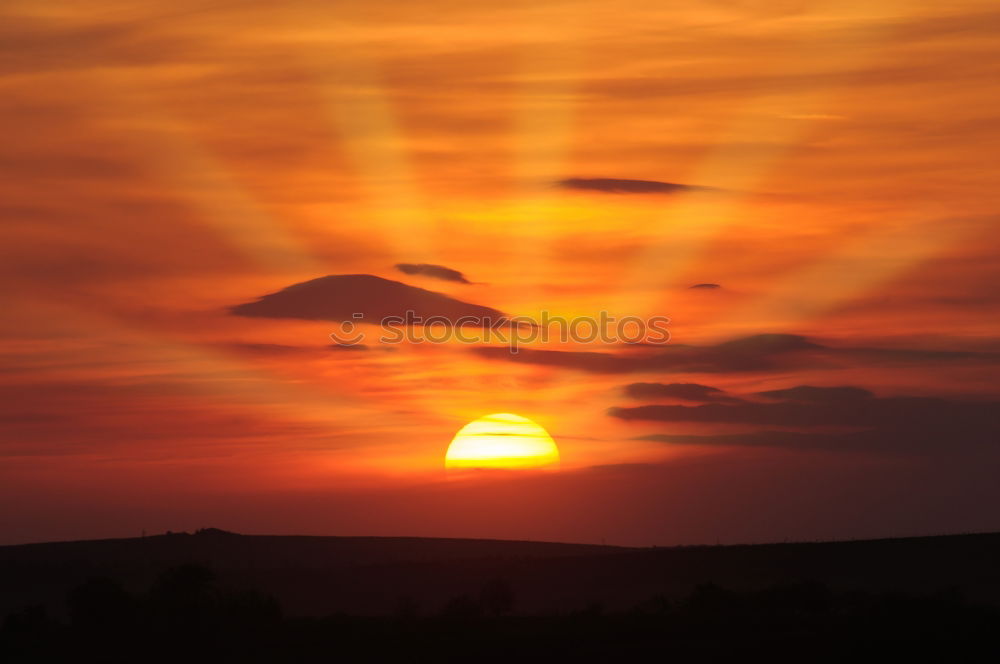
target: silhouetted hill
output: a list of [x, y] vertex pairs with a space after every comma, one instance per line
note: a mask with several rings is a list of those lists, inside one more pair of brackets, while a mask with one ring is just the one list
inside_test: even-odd
[[392, 537], [326, 537], [239, 535], [209, 528], [196, 534], [177, 533], [140, 538], [0, 546], [0, 613], [28, 603], [59, 603], [68, 588], [96, 575], [119, 579], [128, 587], [146, 586], [165, 568], [191, 562], [214, 569], [225, 580], [273, 594], [291, 614], [321, 615], [336, 612], [365, 614], [393, 612], [404, 599], [435, 610], [456, 595], [475, 591], [490, 578], [506, 578], [517, 594], [519, 609], [526, 611], [570, 610], [598, 603], [610, 607], [631, 606], [654, 595], [680, 597], [704, 582], [747, 591], [783, 582], [811, 580], [842, 590], [929, 592], [955, 588], [978, 600], [1000, 603], [1000, 533], [843, 542], [633, 549], [617, 547], [540, 542]]
[[170, 564], [194, 561], [222, 568], [250, 568], [272, 565], [292, 565], [309, 568], [324, 568], [341, 565], [434, 562], [493, 557], [547, 558], [577, 555], [592, 555], [626, 550], [619, 547], [578, 544], [502, 540], [401, 537], [279, 536], [237, 534], [214, 528], [206, 528], [193, 533], [172, 533], [136, 538], [58, 542], [0, 546], [0, 564], [16, 561], [50, 562], [60, 564], [77, 561], [107, 564], [144, 562]]
[[516, 609], [523, 612], [571, 611], [598, 604], [613, 609], [633, 606], [653, 596], [680, 598], [706, 582], [746, 592], [783, 583], [818, 582], [839, 591], [927, 593], [955, 588], [974, 600], [1000, 604], [1000, 533], [841, 542], [659, 548], [645, 549], [523, 541], [369, 537], [250, 536], [209, 529], [194, 534], [171, 534], [138, 538], [0, 546], [0, 614], [31, 604], [46, 604], [56, 614], [62, 611], [67, 590], [95, 576], [114, 578], [130, 589], [146, 587], [166, 568], [191, 562], [209, 568], [230, 585], [253, 588], [275, 596], [290, 615], [391, 614], [404, 602], [435, 612], [456, 596], [474, 593], [492, 579], [504, 579], [516, 595]]
[[443, 602], [464, 588], [462, 584], [482, 573], [535, 559], [548, 560], [597, 557], [624, 549], [594, 545], [517, 541], [402, 537], [271, 536], [241, 535], [211, 528], [192, 533], [174, 533], [145, 537], [0, 546], [0, 614], [32, 602], [46, 604], [58, 614], [66, 589], [97, 575], [117, 579], [127, 587], [146, 587], [163, 569], [191, 562], [214, 570], [226, 581], [265, 590], [276, 596], [293, 613], [321, 615], [334, 611], [365, 613], [392, 612], [404, 595]]
[[638, 549], [538, 542], [409, 538], [245, 536], [208, 528], [194, 534], [0, 547], [0, 662], [304, 662], [633, 661], [653, 659], [688, 662], [998, 661], [1000, 620], [1000, 535], [990, 534], [844, 542]]

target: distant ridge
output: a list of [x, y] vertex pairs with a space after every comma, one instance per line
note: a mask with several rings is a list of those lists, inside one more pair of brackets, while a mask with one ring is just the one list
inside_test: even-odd
[[406, 537], [309, 536], [242, 535], [211, 527], [190, 533], [177, 533], [130, 538], [0, 546], [0, 614], [31, 603], [61, 607], [67, 590], [96, 575], [119, 579], [126, 587], [145, 588], [166, 568], [190, 562], [212, 568], [222, 580], [272, 593], [292, 615], [328, 615], [332, 613], [382, 614], [394, 612], [402, 595], [426, 606], [438, 606], [456, 596], [475, 591], [491, 579], [504, 578], [516, 591], [520, 608], [535, 612], [576, 610], [597, 603], [609, 608], [633, 606], [651, 596], [684, 597], [700, 584], [711, 583], [733, 589], [751, 589], [804, 580], [817, 581], [841, 591], [931, 593], [954, 588], [975, 599], [1000, 604], [1000, 533], [927, 536], [848, 541], [637, 548], [548, 542]]
[[321, 540], [333, 542], [361, 541], [386, 542], [453, 542], [539, 546], [592, 551], [603, 550], [608, 553], [628, 551], [663, 551], [678, 549], [768, 547], [775, 546], [816, 546], [852, 544], [870, 544], [882, 542], [904, 542], [918, 540], [931, 540], [970, 537], [1000, 537], [1000, 531], [981, 531], [924, 535], [899, 535], [841, 539], [793, 540], [755, 542], [703, 543], [636, 546], [543, 540], [508, 539], [469, 537], [425, 537], [417, 535], [278, 535], [263, 533], [240, 533], [210, 526], [189, 532], [184, 530], [147, 534], [136, 537], [113, 537], [78, 540], [53, 540], [0, 544], [0, 560], [4, 551], [21, 547], [38, 547], [93, 544], [105, 542], [130, 542], [168, 538], [197, 538], [220, 537], [298, 540]]
[[373, 536], [261, 535], [244, 535], [217, 528], [204, 528], [193, 532], [170, 532], [142, 537], [36, 543], [0, 546], [0, 564], [16, 561], [47, 562], [55, 564], [84, 560], [104, 564], [132, 564], [138, 561], [168, 565], [193, 561], [222, 568], [241, 568], [247, 565], [302, 565], [310, 568], [363, 564], [398, 564], [455, 561], [489, 558], [547, 558], [617, 553], [634, 549], [602, 545], [506, 540]]

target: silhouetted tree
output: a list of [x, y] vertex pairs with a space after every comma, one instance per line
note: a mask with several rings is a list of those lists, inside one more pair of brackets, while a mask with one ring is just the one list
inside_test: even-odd
[[657, 615], [669, 613], [672, 610], [673, 606], [669, 598], [662, 594], [658, 594], [636, 605], [632, 612], [642, 615]]
[[791, 614], [811, 614], [822, 613], [830, 610], [832, 599], [829, 589], [822, 583], [808, 582], [791, 584], [777, 585], [759, 593], [758, 601], [761, 606], [778, 613]]
[[251, 631], [269, 628], [281, 622], [282, 618], [282, 612], [278, 603], [272, 596], [251, 590], [225, 592], [220, 596], [217, 607], [220, 619], [228, 629], [239, 631]]
[[695, 615], [718, 617], [730, 616], [740, 610], [743, 598], [733, 591], [723, 588], [711, 583], [699, 584], [684, 603], [684, 609]]
[[208, 568], [193, 564], [187, 564], [167, 569], [156, 580], [150, 590], [150, 596], [153, 601], [165, 607], [178, 608], [189, 608], [206, 605], [211, 602], [215, 577], [214, 573]]
[[452, 598], [445, 606], [442, 611], [442, 616], [451, 619], [459, 619], [466, 620], [480, 617], [482, 613], [482, 606], [471, 596], [467, 594], [463, 594]]
[[114, 580], [102, 577], [94, 577], [70, 591], [67, 600], [70, 618], [73, 625], [84, 630], [101, 632], [126, 628], [135, 618], [135, 600]]
[[217, 616], [216, 596], [213, 571], [205, 567], [192, 564], [185, 564], [167, 570], [157, 578], [149, 592], [149, 604], [151, 615], [161, 631], [168, 633], [171, 638], [182, 641], [205, 641], [214, 633]]
[[483, 586], [480, 593], [480, 603], [482, 608], [487, 614], [495, 616], [504, 615], [511, 612], [514, 607], [514, 594], [508, 582], [503, 579], [498, 578], [487, 582]]
[[7, 615], [3, 622], [3, 627], [0, 631], [0, 662], [37, 662], [58, 661], [60, 652], [64, 649], [65, 630], [49, 616], [44, 606], [32, 605]]
[[405, 620], [409, 620], [417, 617], [420, 613], [420, 607], [418, 602], [413, 598], [409, 596], [404, 596], [399, 598], [398, 603], [393, 615], [397, 618]]

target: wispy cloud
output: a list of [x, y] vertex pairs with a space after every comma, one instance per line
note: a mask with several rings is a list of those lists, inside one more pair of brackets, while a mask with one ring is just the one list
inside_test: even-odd
[[619, 194], [671, 194], [695, 191], [707, 192], [716, 190], [710, 187], [682, 184], [663, 181], [609, 178], [570, 178], [561, 180], [557, 183], [561, 188]]
[[650, 405], [610, 408], [608, 414], [621, 420], [677, 423], [684, 422], [792, 428], [800, 431], [776, 430], [750, 431], [733, 434], [698, 435], [650, 434], [640, 439], [675, 444], [762, 446], [908, 452], [947, 451], [971, 447], [992, 445], [1000, 434], [1000, 403], [924, 397], [877, 397], [867, 390], [854, 386], [822, 387], [803, 385], [787, 389], [756, 393], [769, 399], [765, 402], [741, 400], [731, 403], [708, 403], [694, 406], [676, 405]]
[[780, 334], [761, 334], [707, 346], [669, 345], [656, 352], [647, 354], [545, 350], [521, 347], [516, 354], [505, 348], [479, 347], [474, 351], [484, 358], [558, 367], [594, 373], [654, 372], [664, 370], [700, 373], [718, 373], [787, 370], [858, 365], [917, 365], [965, 361], [1000, 362], [1000, 353], [901, 348], [845, 347], [828, 346], [800, 335]]
[[462, 272], [440, 265], [421, 263], [417, 264], [409, 263], [399, 263], [394, 266], [399, 271], [409, 275], [416, 275], [425, 276], [441, 280], [467, 284], [471, 283]]
[[658, 399], [663, 398], [697, 402], [737, 402], [741, 400], [729, 395], [724, 391], [718, 388], [694, 383], [672, 383], [668, 384], [647, 382], [637, 382], [625, 386], [624, 391], [627, 396], [638, 399]]

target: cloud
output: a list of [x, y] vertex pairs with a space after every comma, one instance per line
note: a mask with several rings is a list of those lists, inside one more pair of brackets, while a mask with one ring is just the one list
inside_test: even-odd
[[649, 354], [544, 350], [521, 347], [516, 354], [503, 347], [479, 347], [473, 350], [483, 358], [505, 360], [520, 363], [560, 367], [594, 373], [617, 373], [652, 372], [665, 370], [698, 373], [718, 373], [785, 370], [864, 365], [918, 365], [932, 363], [970, 361], [985, 362], [1000, 362], [1000, 353], [896, 348], [857, 348], [827, 346], [799, 335], [781, 334], [760, 334], [736, 339], [714, 345], [698, 346], [671, 344], [660, 346], [661, 350]]
[[492, 326], [507, 320], [506, 315], [493, 308], [464, 302], [442, 294], [371, 275], [355, 274], [351, 275], [331, 275], [292, 285], [253, 301], [233, 306], [228, 310], [236, 316], [363, 322], [379, 324], [386, 318], [405, 316], [408, 311], [424, 320], [435, 318], [477, 326]]
[[466, 284], [471, 283], [462, 272], [440, 265], [420, 263], [421, 264], [405, 263], [400, 263], [395, 265], [396, 269], [408, 275], [420, 275], [442, 280]]
[[638, 437], [634, 439], [676, 445], [723, 447], [774, 448], [844, 452], [932, 455], [967, 454], [973, 447], [985, 453], [996, 453], [995, 442], [998, 431], [996, 426], [965, 431], [961, 437], [939, 429], [927, 429], [895, 430], [873, 429], [849, 432], [791, 431], [771, 430], [733, 434], [697, 435], [653, 434]]
[[696, 191], [701, 192], [717, 191], [715, 188], [659, 181], [607, 178], [570, 178], [561, 180], [557, 184], [561, 187], [569, 189], [621, 194], [671, 194]]
[[740, 400], [726, 394], [723, 390], [714, 387], [692, 383], [674, 383], [668, 384], [645, 382], [628, 384], [624, 389], [625, 394], [630, 397], [640, 399], [673, 398], [687, 401], [710, 402], [732, 402]]
[[280, 355], [302, 353], [316, 352], [322, 349], [315, 347], [307, 347], [273, 343], [234, 342], [222, 345], [230, 350], [243, 353], [258, 355]]
[[785, 390], [757, 393], [780, 402], [761, 402], [741, 401], [726, 404], [712, 403], [694, 406], [656, 405], [609, 409], [608, 415], [627, 421], [684, 422], [795, 428], [801, 431], [753, 431], [721, 435], [690, 435], [656, 434], [640, 437], [644, 440], [678, 444], [737, 445], [835, 449], [919, 451], [935, 450], [944, 452], [962, 446], [995, 446], [1000, 434], [1000, 402], [954, 400], [924, 397], [878, 397], [859, 387], [819, 387], [804, 385]]
[[[805, 402], [786, 401], [775, 403], [742, 402], [734, 404], [705, 404], [694, 406], [670, 405], [650, 405], [610, 409], [609, 414], [620, 419], [674, 422], [704, 422], [716, 424], [731, 423], [798, 427], [835, 426], [872, 427], [910, 427], [930, 424], [960, 427], [972, 421], [990, 420], [1000, 422], [1000, 403], [960, 402], [928, 397], [891, 397], [850, 400], [835, 398]], [[997, 408], [997, 414], [988, 411]]]
[[873, 398], [874, 394], [870, 391], [862, 388], [850, 386], [830, 387], [822, 387], [804, 385], [785, 389], [766, 391], [755, 393], [759, 396], [779, 400], [812, 403], [818, 403], [835, 401], [850, 402]]
[[812, 432], [776, 431], [762, 431], [747, 433], [713, 435], [653, 434], [637, 437], [633, 440], [659, 442], [674, 445], [736, 446], [757, 447], [784, 447], [798, 449], [863, 449], [870, 446], [873, 432], [857, 432], [836, 434]]
[[712, 283], [698, 283], [700, 284], [695, 284], [689, 287], [689, 289], [699, 289], [712, 290], [719, 289], [722, 287], [718, 284]]
[[298, 354], [322, 355], [331, 351], [367, 351], [373, 349], [369, 346], [361, 343], [356, 344], [334, 343], [323, 346], [299, 346], [270, 343], [233, 342], [220, 345], [224, 348], [243, 354], [266, 357], [273, 356], [277, 357]]
[[739, 371], [758, 371], [780, 368], [799, 356], [798, 362], [803, 362], [802, 356], [822, 349], [822, 347], [796, 335], [756, 335], [711, 346], [665, 345], [657, 353], [646, 354], [541, 350], [522, 348], [516, 353], [497, 347], [479, 347], [475, 352], [489, 359], [505, 359], [515, 362], [556, 366], [596, 373], [619, 373], [666, 370], [713, 373]]

